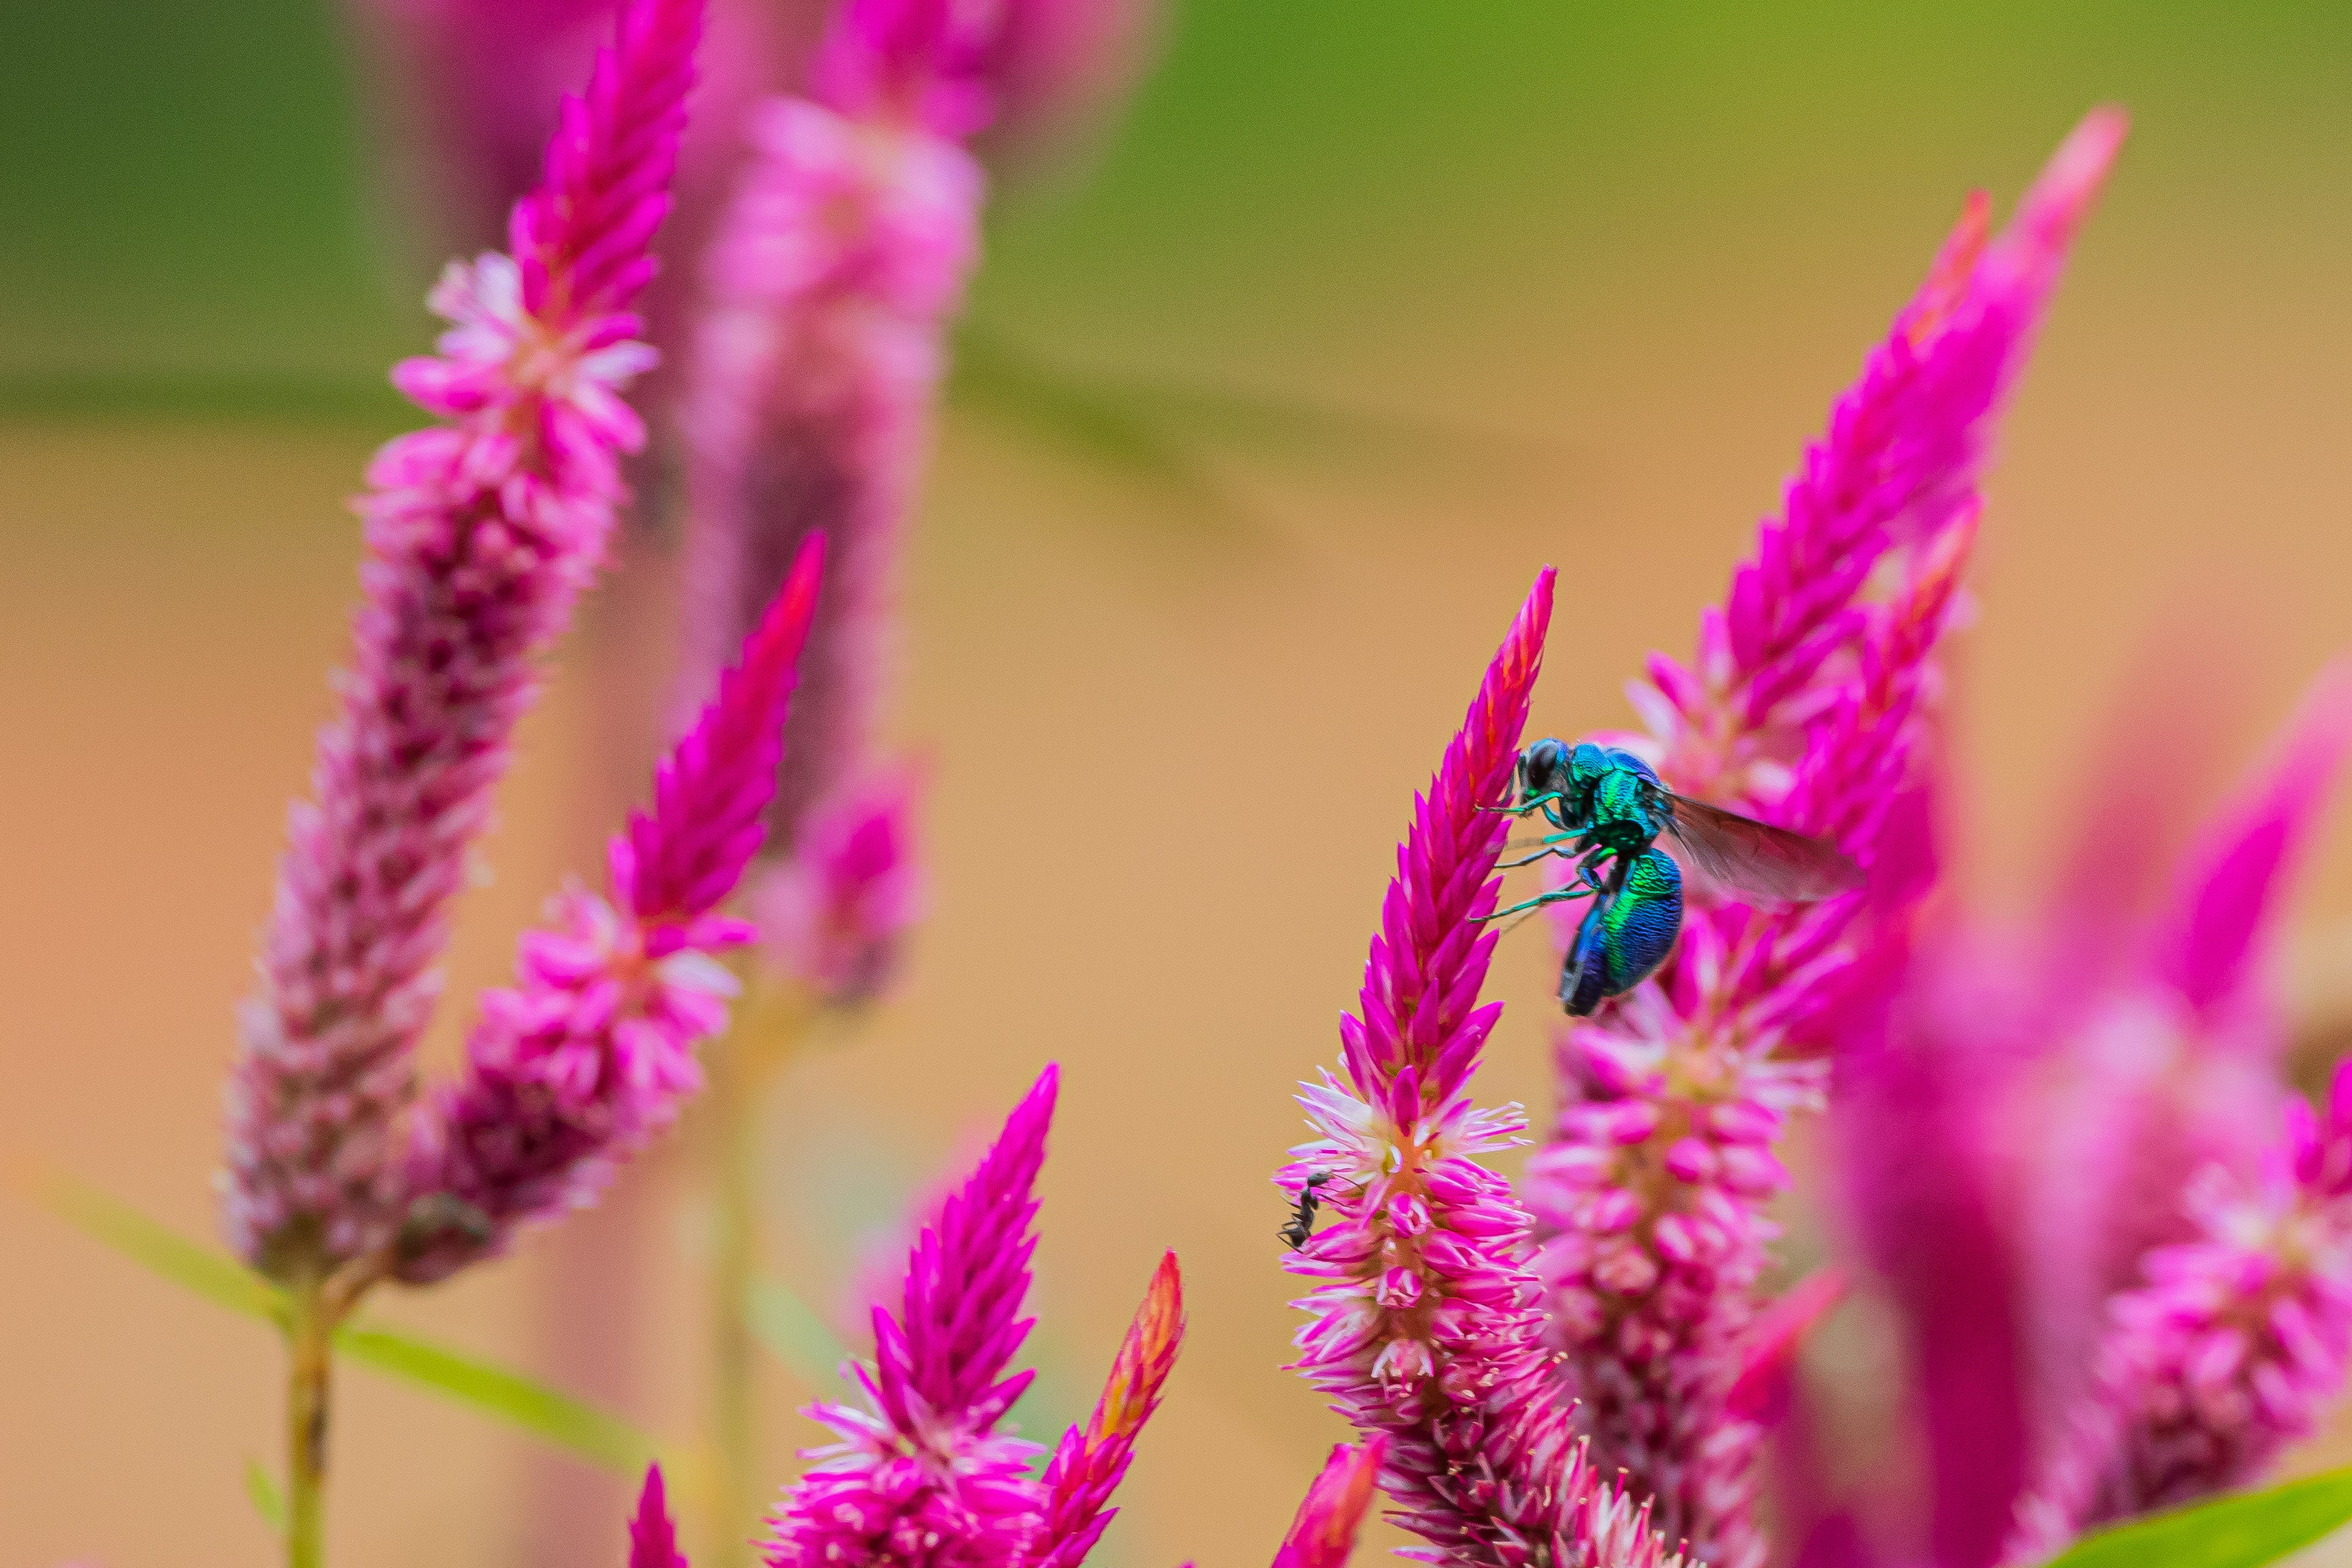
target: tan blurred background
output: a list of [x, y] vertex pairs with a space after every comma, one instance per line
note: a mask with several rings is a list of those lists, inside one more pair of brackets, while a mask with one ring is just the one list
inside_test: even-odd
[[[1670, 19], [1538, 4], [1265, 6], [1202, 0], [1089, 181], [1016, 205], [994, 236], [974, 317], [997, 337], [1125, 399], [1162, 445], [1108, 452], [975, 398], [947, 420], [909, 574], [903, 734], [936, 758], [927, 816], [935, 899], [905, 987], [861, 1039], [795, 1067], [768, 1112], [776, 1269], [813, 1301], [842, 1287], [863, 1232], [1045, 1062], [1067, 1072], [1046, 1176], [1039, 1287], [1049, 1414], [1088, 1399], [1159, 1250], [1182, 1255], [1192, 1334], [1106, 1547], [1111, 1568], [1260, 1563], [1338, 1433], [1306, 1386], [1279, 1370], [1293, 1321], [1266, 1179], [1298, 1124], [1290, 1082], [1331, 1058], [1412, 792], [1425, 777], [1528, 577], [1563, 569], [1538, 724], [1570, 733], [1623, 721], [1618, 689], [1646, 649], [1686, 647], [1802, 443], [1912, 283], [1971, 183], [2004, 205], [2074, 119], [2116, 99], [2137, 118], [2009, 426], [1984, 537], [1979, 615], [1956, 655], [1973, 897], [2019, 908], [2072, 808], [2091, 724], [2153, 642], [2232, 671], [2232, 771], [2352, 628], [2352, 21], [2336, 6], [1695, 7]], [[356, 530], [341, 503], [397, 426], [363, 389], [425, 336], [372, 216], [328, 19], [288, 0], [117, 17], [14, 3], [0, 19], [0, 1150], [60, 1164], [194, 1235], [208, 1236], [230, 1013], [341, 649]], [[261, 1562], [271, 1551], [239, 1480], [247, 1455], [276, 1461], [279, 1352], [256, 1325], [195, 1301], [0, 1194], [0, 1566]], [[691, 1430], [699, 1395], [697, 1216], [668, 1151], [627, 1177], [613, 1206], [383, 1316], [554, 1378], [666, 1435]], [[625, 1485], [409, 1387], [349, 1370], [341, 1385], [331, 1542], [343, 1567], [619, 1561]], [[563, 648], [468, 901], [436, 1043], [444, 1065], [513, 936], [594, 846], [637, 779], [609, 776], [664, 689], [666, 561], [644, 548]], [[2326, 1010], [2352, 993], [2352, 837], [2330, 828], [2295, 921], [2296, 994]], [[1543, 1105], [1547, 954], [1532, 931], [1506, 946], [1489, 1096]], [[779, 1481], [815, 1393], [771, 1367], [769, 1445]], [[160, 103], [132, 100], [138, 59], [226, 30]], [[32, 78], [104, 56], [110, 26], [131, 62], [81, 98]]]

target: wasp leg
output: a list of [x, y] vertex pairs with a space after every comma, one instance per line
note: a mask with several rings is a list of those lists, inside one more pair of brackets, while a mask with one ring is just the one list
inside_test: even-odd
[[1562, 792], [1554, 791], [1536, 795], [1514, 804], [1479, 807], [1480, 810], [1516, 816], [1521, 816], [1547, 804], [1562, 800], [1566, 797]]
[[1534, 864], [1557, 856], [1573, 858], [1575, 851], [1551, 847], [1544, 848], [1518, 859], [1498, 862], [1496, 869], [1517, 868]]
[[1593, 896], [1591, 891], [1582, 889], [1553, 890], [1503, 910], [1499, 910], [1483, 917], [1473, 917], [1469, 923], [1483, 923], [1560, 902]]

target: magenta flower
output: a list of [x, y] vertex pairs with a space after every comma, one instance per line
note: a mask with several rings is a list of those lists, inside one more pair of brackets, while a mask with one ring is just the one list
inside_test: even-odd
[[2142, 1287], [2116, 1298], [2094, 1370], [2094, 1396], [2022, 1503], [2007, 1559], [2020, 1564], [2035, 1563], [2088, 1527], [2188, 1501], [2254, 1479], [2287, 1444], [2312, 1433], [2325, 1406], [2341, 1393], [2352, 1348], [2352, 1064], [2338, 1069], [2323, 1115], [2294, 1102], [2284, 1140], [2269, 1151], [2252, 1182], [2210, 1166], [2189, 1195], [2195, 1239], [2151, 1253]]
[[1377, 1492], [1377, 1476], [1385, 1458], [1388, 1438], [1377, 1434], [1360, 1445], [1338, 1445], [1308, 1489], [1275, 1558], [1273, 1568], [1344, 1568], [1352, 1552], [1360, 1524]]
[[689, 450], [691, 666], [713, 662], [806, 532], [822, 528], [835, 542], [835, 567], [810, 653], [807, 692], [789, 735], [790, 771], [774, 807], [780, 852], [793, 848], [803, 816], [865, 763], [890, 658], [900, 535], [927, 447], [947, 327], [973, 258], [983, 177], [959, 138], [985, 100], [975, 75], [985, 42], [961, 8], [938, 0], [854, 0], [836, 14], [808, 98], [769, 100], [751, 120], [751, 160], [707, 260], [708, 312], [699, 329], [684, 417]]
[[392, 442], [376, 458], [363, 501], [366, 549], [352, 668], [339, 681], [342, 710], [320, 737], [311, 802], [296, 806], [262, 954], [262, 990], [241, 1014], [242, 1051], [231, 1082], [224, 1226], [238, 1255], [272, 1275], [335, 1263], [374, 1248], [399, 1222], [401, 1175], [394, 1125], [414, 1093], [413, 1053], [436, 996], [433, 965], [446, 940], [446, 909], [508, 760], [511, 728], [534, 693], [533, 658], [552, 641], [596, 568], [619, 497], [616, 462], [643, 437], [621, 391], [650, 361], [628, 309], [655, 269], [647, 249], [665, 212], [701, 18], [700, 0], [637, 0], [550, 145], [543, 183], [514, 209], [511, 252], [453, 266], [434, 292], [434, 307], [453, 323], [436, 359], [408, 362], [394, 374], [403, 390], [445, 423]]
[[630, 1552], [627, 1568], [688, 1568], [688, 1561], [677, 1546], [675, 1526], [667, 1513], [663, 1476], [658, 1464], [648, 1467], [635, 1513], [630, 1523]]
[[1042, 1568], [1078, 1568], [1118, 1511], [1107, 1505], [1129, 1468], [1136, 1438], [1155, 1410], [1181, 1346], [1184, 1327], [1181, 1277], [1174, 1253], [1165, 1253], [1118, 1353], [1102, 1394], [1084, 1428], [1071, 1427], [1055, 1451], [1043, 1476], [1043, 1525], [1025, 1560]]
[[920, 867], [912, 842], [917, 779], [913, 768], [902, 766], [850, 784], [818, 805], [802, 824], [799, 853], [772, 874], [759, 890], [754, 909], [770, 967], [800, 977], [817, 995], [832, 1005], [852, 1005], [873, 999], [887, 988], [898, 969], [906, 935], [919, 916], [922, 900]]
[[818, 1462], [788, 1493], [773, 1518], [765, 1556], [772, 1568], [856, 1568], [868, 1564], [1009, 1564], [1020, 1561], [1040, 1526], [1040, 1494], [1027, 1469], [1039, 1447], [1012, 1436], [1003, 1418], [1034, 1375], [1005, 1373], [1034, 1321], [1020, 1316], [1029, 1285], [1035, 1184], [1058, 1082], [1050, 1066], [1014, 1110], [978, 1168], [919, 1237], [909, 1258], [901, 1311], [875, 1310], [876, 1360], [851, 1367], [865, 1403], [815, 1405], [808, 1413], [833, 1429], [841, 1441], [805, 1455]]
[[811, 544], [700, 721], [657, 770], [653, 811], [635, 814], [609, 850], [616, 907], [576, 887], [555, 900], [553, 927], [522, 939], [518, 985], [485, 994], [482, 1019], [468, 1041], [467, 1071], [417, 1121], [409, 1165], [410, 1216], [399, 1237], [395, 1271], [411, 1284], [433, 1280], [507, 1247], [516, 1228], [593, 1203], [616, 1163], [668, 1125], [701, 1080], [693, 1048], [724, 1028], [735, 984], [716, 955], [753, 937], [751, 927], [717, 913], [758, 849], [796, 660], [818, 596], [822, 537]]
[[[1781, 519], [1763, 526], [1756, 558], [1737, 571], [1725, 608], [1705, 616], [1694, 668], [1655, 655], [1634, 699], [1652, 732], [1636, 740], [1671, 786], [1833, 841], [1880, 881], [1875, 889], [1765, 913], [1735, 904], [1690, 910], [1677, 950], [1655, 978], [1567, 1035], [1559, 1048], [1563, 1106], [1553, 1142], [1530, 1163], [1527, 1195], [1547, 1237], [1538, 1266], [1549, 1285], [1552, 1331], [1598, 1466], [1626, 1470], [1633, 1494], [1654, 1500], [1657, 1529], [1717, 1568], [1752, 1568], [1763, 1555], [1753, 1516], [1756, 1429], [1727, 1407], [1772, 1227], [1763, 1206], [1789, 1180], [1772, 1149], [1790, 1111], [1820, 1104], [1831, 1015], [1853, 982], [1856, 917], [1893, 920], [1924, 889], [1877, 864], [1887, 814], [1911, 782], [1937, 681], [1931, 663], [1976, 527], [1976, 487], [1994, 417], [2021, 363], [2064, 249], [2122, 138], [2122, 117], [2104, 111], [2085, 121], [2027, 196], [2008, 232], [1988, 245], [1976, 205], [1788, 489]], [[1874, 571], [1894, 552], [1896, 585], [1882, 603], [1864, 597]]]
[[2210, 1164], [2246, 1178], [2278, 1134], [2284, 1094], [2280, 1077], [2287, 1031], [2262, 959], [2352, 744], [2352, 662], [2322, 671], [2265, 760], [2205, 826], [2175, 875], [2172, 895], [2137, 942], [2105, 968], [2086, 966], [2064, 977], [2065, 995], [2031, 1004], [2059, 1040], [2040, 1079], [2016, 1112], [2020, 1145], [2040, 1151], [2030, 1184], [2042, 1195], [2025, 1223], [2036, 1309], [2037, 1363], [2053, 1399], [2074, 1394], [2100, 1330], [2105, 1300], [2133, 1284], [2148, 1250], [2190, 1235], [2181, 1201], [2191, 1175]]
[[1475, 921], [1495, 910], [1512, 773], [1552, 603], [1554, 574], [1538, 576], [1412, 819], [1371, 948], [1357, 1014], [1341, 1018], [1344, 1082], [1327, 1072], [1299, 1097], [1319, 1138], [1295, 1149], [1276, 1181], [1294, 1196], [1313, 1175], [1338, 1218], [1286, 1263], [1317, 1288], [1298, 1303], [1314, 1319], [1298, 1332], [1298, 1370], [1368, 1436], [1389, 1441], [1381, 1480], [1430, 1560], [1510, 1568], [1545, 1558], [1561, 1563], [1655, 1562], [1663, 1556], [1645, 1519], [1590, 1471], [1558, 1401], [1528, 1255], [1528, 1220], [1505, 1181], [1475, 1158], [1518, 1143], [1520, 1108], [1477, 1109], [1467, 1087], [1501, 1007], [1476, 1002], [1496, 937]]

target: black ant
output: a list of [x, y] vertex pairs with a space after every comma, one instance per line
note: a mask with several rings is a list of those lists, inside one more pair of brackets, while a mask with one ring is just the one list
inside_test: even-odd
[[1312, 1237], [1321, 1201], [1318, 1190], [1335, 1179], [1333, 1172], [1317, 1172], [1307, 1177], [1297, 1196], [1296, 1210], [1288, 1223], [1275, 1234], [1294, 1251], [1300, 1249]]

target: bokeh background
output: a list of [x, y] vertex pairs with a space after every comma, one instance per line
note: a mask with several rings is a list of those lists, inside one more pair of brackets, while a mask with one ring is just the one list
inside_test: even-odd
[[[1083, 396], [1045, 398], [978, 374], [956, 387], [913, 550], [902, 730], [934, 759], [927, 831], [934, 898], [907, 984], [859, 1039], [799, 1064], [767, 1112], [771, 1261], [812, 1302], [835, 1298], [860, 1243], [1051, 1058], [1068, 1076], [1044, 1195], [1042, 1418], [1080, 1410], [1161, 1247], [1185, 1260], [1192, 1338], [1106, 1548], [1115, 1567], [1262, 1563], [1338, 1426], [1281, 1363], [1292, 1325], [1266, 1173], [1297, 1129], [1289, 1084], [1331, 1057], [1404, 815], [1533, 570], [1558, 562], [1565, 589], [1536, 719], [1562, 733], [1621, 723], [1620, 685], [1650, 646], [1680, 653], [1826, 406], [1913, 282], [1972, 184], [2005, 203], [2085, 107], [2123, 101], [2137, 127], [2014, 409], [1990, 498], [1977, 620], [1955, 654], [1969, 898], [2021, 909], [2066, 818], [2088, 738], [2134, 668], [2158, 658], [2215, 672], [2184, 692], [2185, 790], [2235, 771], [2317, 665], [2352, 638], [2352, 10], [2333, 3], [1601, 5], [1583, 0], [1192, 0], [1168, 16], [1156, 69], [1106, 141], [999, 207], [971, 316], [993, 354]], [[368, 140], [384, 97], [326, 0], [5, 0], [0, 28], [0, 1150], [68, 1168], [192, 1235], [208, 1236], [229, 1022], [352, 603], [357, 529], [342, 506], [372, 447], [404, 425], [382, 368], [424, 344], [427, 239]], [[264, 1331], [185, 1297], [12, 1196], [0, 1195], [0, 1564], [212, 1565], [268, 1560], [239, 1478], [247, 1455], [276, 1460], [279, 1353]], [[531, 1370], [668, 1434], [690, 1430], [700, 1394], [698, 1241], [678, 1148], [637, 1167], [605, 1209], [448, 1287], [383, 1302], [384, 1316]], [[625, 1484], [406, 1386], [352, 1369], [342, 1379], [332, 1545], [346, 1566], [617, 1562]], [[534, 717], [450, 965], [453, 999], [504, 974], [512, 938], [636, 789], [666, 689], [670, 555], [651, 534], [587, 610]], [[2331, 828], [2300, 901], [2288, 975], [2314, 1054], [2352, 1041], [2352, 836]], [[1490, 1095], [1545, 1104], [1546, 950], [1533, 930], [1506, 949]], [[820, 1391], [780, 1364], [764, 1371], [776, 1479], [814, 1431], [790, 1409]], [[446, 1063], [466, 1016], [453, 1005], [435, 1040]]]

